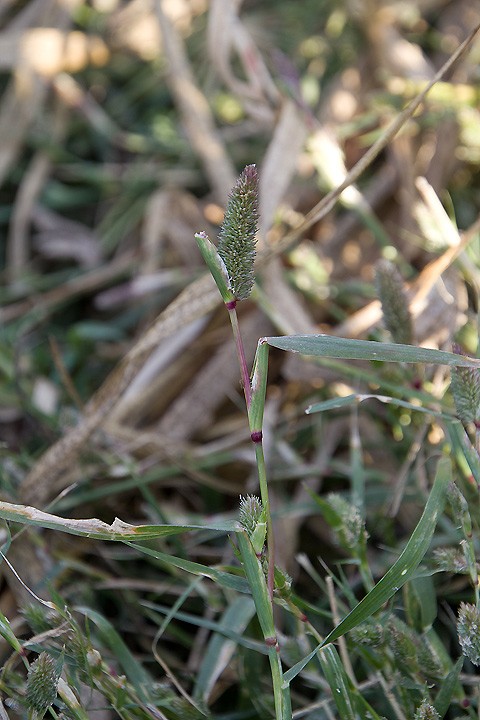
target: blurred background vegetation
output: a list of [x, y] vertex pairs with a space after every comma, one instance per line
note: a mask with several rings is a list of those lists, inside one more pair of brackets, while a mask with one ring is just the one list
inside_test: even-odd
[[[475, 0], [250, 0], [3, 0], [0, 6], [0, 466], [2, 498], [71, 517], [146, 523], [176, 523], [236, 515], [239, 496], [256, 490], [257, 480], [228, 320], [197, 251], [193, 233], [205, 229], [215, 239], [230, 189], [244, 164], [257, 163], [261, 178], [258, 288], [239, 313], [250, 362], [260, 335], [323, 332], [350, 338], [386, 339], [374, 282], [378, 259], [393, 261], [404, 279], [417, 344], [447, 349], [457, 340], [467, 352], [476, 353], [479, 268], [477, 221], [480, 208], [479, 40], [430, 93], [415, 115], [326, 215], [279, 252], [275, 250], [326, 194], [337, 186], [407, 103], [426, 84], [480, 20], [480, 8]], [[268, 671], [256, 645], [260, 637], [248, 605], [225, 614], [239, 598], [205, 580], [201, 583], [167, 563], [125, 547], [31, 529], [14, 536], [7, 557], [33, 592], [78, 610], [58, 621], [25, 604], [33, 600], [7, 567], [1, 583], [0, 606], [19, 638], [47, 632], [25, 646], [34, 658], [42, 649], [68, 658], [68, 682], [78, 694], [87, 717], [268, 717], [272, 713]], [[448, 440], [436, 418], [373, 402], [316, 416], [303, 414], [308, 404], [357, 392], [380, 392], [450, 410], [447, 370], [305, 360], [277, 352], [271, 357], [265, 435], [280, 564], [293, 576], [295, 592], [326, 635], [336, 614], [324, 582], [330, 572], [338, 575], [341, 617], [361, 587], [358, 567], [339, 528], [354, 510], [331, 500], [336, 511], [324, 518], [312, 494], [345, 493], [362, 478], [372, 575], [380, 578], [413, 530], [428, 492], [434, 459]], [[405, 642], [418, 660], [420, 642], [402, 612], [391, 626], [397, 649], [351, 651], [376, 712], [389, 718], [411, 718], [422, 699], [422, 690], [443, 675], [437, 668], [405, 667]], [[421, 592], [440, 610], [430, 616], [454, 661], [459, 654], [451, 613], [472, 594], [467, 576], [444, 573]], [[156, 550], [210, 566], [235, 564], [229, 538], [205, 531], [156, 542]], [[293, 696], [297, 717], [336, 717], [319, 670], [312, 667], [299, 681]], [[23, 665], [4, 642], [1, 688], [10, 716], [25, 716]], [[309, 650], [290, 620], [277, 617], [285, 662], [292, 665]], [[248, 640], [224, 645], [206, 666], [211, 631], [223, 622]], [[449, 717], [468, 717], [478, 709], [476, 692], [467, 676]], [[458, 543], [452, 519], [438, 530], [437, 547]], [[459, 471], [468, 493], [473, 490], [465, 462]], [[99, 677], [93, 678], [92, 651], [98, 653]], [[75, 715], [65, 699], [58, 707], [68, 717]], [[137, 696], [147, 676], [149, 697]]]

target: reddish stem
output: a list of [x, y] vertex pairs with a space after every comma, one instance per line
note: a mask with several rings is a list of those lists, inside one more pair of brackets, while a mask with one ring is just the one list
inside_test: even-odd
[[228, 310], [234, 337], [240, 369], [242, 383], [244, 391], [247, 410], [250, 406], [251, 402], [251, 389], [250, 378], [245, 353], [243, 341], [240, 333], [237, 314], [236, 311], [236, 303], [227, 303], [226, 306]]

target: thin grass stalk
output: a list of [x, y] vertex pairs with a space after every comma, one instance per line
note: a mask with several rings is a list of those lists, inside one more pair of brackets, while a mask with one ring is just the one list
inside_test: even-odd
[[[248, 371], [243, 341], [239, 327], [235, 303], [225, 303], [229, 313], [236, 346], [238, 359], [245, 397], [250, 426], [251, 438], [254, 443], [260, 494], [266, 517], [267, 533], [267, 547], [268, 565], [267, 582], [270, 598], [273, 604], [275, 556], [274, 537], [269, 498], [266, 466], [263, 448], [263, 435], [262, 430], [265, 396], [266, 377], [268, 370], [268, 345], [258, 346], [264, 348], [262, 356], [257, 352], [254, 367], [254, 376], [257, 369], [257, 379], [259, 369], [265, 381], [255, 394], [255, 399], [258, 405], [258, 412], [251, 414], [252, 394], [252, 385]], [[262, 366], [257, 368], [257, 360], [260, 356]]]
[[250, 296], [254, 281], [255, 242], [258, 223], [258, 177], [255, 165], [245, 167], [229, 197], [219, 239], [218, 250], [204, 232], [195, 235], [201, 253], [213, 276], [228, 311], [235, 343], [244, 393], [252, 442], [255, 446], [255, 453], [266, 532], [267, 560], [267, 579], [260, 558], [263, 553], [265, 538], [261, 538], [261, 548], [252, 542], [247, 535], [239, 534], [239, 546], [247, 580], [249, 584], [264, 637], [271, 668], [276, 716], [277, 720], [289, 720], [291, 716], [289, 689], [283, 687], [283, 675], [273, 619], [273, 600], [275, 581], [275, 567], [273, 525], [271, 516], [265, 460], [262, 441], [262, 433], [268, 366], [268, 346], [263, 338], [259, 341], [250, 379], [242, 336], [240, 331], [236, 309], [237, 302]]
[[[252, 440], [254, 443], [260, 494], [266, 517], [268, 566], [267, 582], [270, 598], [273, 604], [275, 549], [273, 527], [269, 498], [266, 466], [263, 448], [261, 423], [251, 422], [250, 427]], [[232, 307], [226, 304], [231, 322], [244, 389], [247, 411], [250, 410], [252, 399], [252, 389], [245, 356], [244, 346], [239, 327], [235, 305], [231, 303]], [[263, 418], [264, 396], [261, 402], [261, 414]], [[267, 368], [264, 364], [262, 371], [266, 376]]]
[[267, 531], [267, 552], [268, 562], [267, 585], [271, 602], [273, 603], [274, 580], [275, 558], [275, 545], [273, 529], [273, 523], [271, 513], [268, 490], [268, 486], [265, 459], [263, 449], [263, 442], [255, 442], [255, 450], [257, 469], [259, 480], [260, 495], [265, 512]]
[[268, 656], [270, 664], [274, 696], [274, 701], [276, 712], [276, 717], [280, 720], [291, 720], [291, 710], [290, 693], [285, 691], [283, 687], [283, 671], [279, 654], [278, 645], [268, 647]]
[[271, 670], [276, 720], [291, 720], [291, 707], [289, 685], [285, 684], [273, 616], [273, 608], [261, 562], [246, 532], [239, 532], [237, 536], [239, 550], [241, 555], [246, 578], [249, 584], [257, 613], [258, 619], [263, 635]]
[[236, 347], [242, 382], [247, 410], [249, 408], [251, 401], [251, 390], [250, 381], [243, 340], [240, 331], [236, 309], [236, 302], [226, 303], [226, 305], [229, 315]]

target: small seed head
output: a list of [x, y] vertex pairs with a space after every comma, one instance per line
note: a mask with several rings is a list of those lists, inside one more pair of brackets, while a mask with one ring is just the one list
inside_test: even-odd
[[365, 532], [361, 515], [357, 507], [347, 501], [339, 495], [334, 493], [330, 493], [327, 499], [329, 504], [338, 516], [340, 520], [340, 526], [334, 528], [338, 534], [341, 544], [349, 548], [355, 548], [359, 543], [361, 538], [362, 532]]
[[350, 631], [350, 636], [355, 644], [364, 645], [374, 647], [378, 647], [382, 645], [384, 641], [384, 631], [382, 625], [378, 623], [375, 624], [369, 622], [363, 623]]
[[262, 518], [263, 508], [260, 498], [254, 495], [248, 495], [244, 497], [240, 496], [240, 504], [239, 519], [242, 526], [249, 536], [253, 534], [258, 524]]
[[435, 549], [433, 553], [435, 566], [442, 571], [460, 574], [464, 574], [468, 573], [468, 568], [464, 553], [457, 548], [449, 548], [445, 547]]
[[[461, 421], [466, 424], [473, 422], [480, 425], [480, 371], [475, 368], [458, 367], [451, 370], [451, 390], [453, 395], [458, 416]], [[452, 349], [455, 354], [464, 354], [458, 345], [454, 344]]]
[[247, 165], [240, 175], [230, 194], [219, 236], [218, 253], [225, 265], [234, 297], [238, 300], [247, 299], [252, 289], [254, 280], [253, 265], [254, 267], [256, 235], [258, 226], [258, 173], [255, 165]]
[[57, 696], [57, 688], [60, 675], [56, 660], [46, 652], [42, 652], [34, 663], [29, 668], [26, 686], [25, 700], [30, 709], [43, 714], [53, 703]]
[[386, 328], [390, 333], [395, 343], [413, 344], [413, 327], [403, 280], [394, 264], [387, 260], [380, 260], [376, 266], [376, 275], [375, 280], [378, 297], [381, 302], [384, 322]]
[[414, 720], [440, 720], [440, 716], [432, 704], [426, 700], [424, 700], [417, 710], [414, 716]]
[[472, 604], [461, 603], [459, 610], [457, 624], [457, 630], [460, 644], [463, 654], [475, 665], [480, 665], [480, 610]]

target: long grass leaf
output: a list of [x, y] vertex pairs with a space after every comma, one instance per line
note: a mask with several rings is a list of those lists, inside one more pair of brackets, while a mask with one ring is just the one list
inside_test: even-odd
[[0, 611], [0, 634], [9, 645], [16, 651], [20, 653], [22, 652], [22, 647], [20, 642], [15, 635], [11, 627], [9, 620]]
[[[263, 641], [249, 639], [231, 629], [231, 628], [221, 625], [216, 621], [181, 611], [177, 610], [175, 614], [175, 619], [192, 625], [210, 630], [232, 641], [236, 644], [262, 654], [267, 654], [267, 650]], [[150, 617], [158, 621], [157, 615], [163, 615], [168, 616], [170, 612], [169, 607], [156, 604], [149, 601], [142, 601], [140, 604], [145, 607]]]
[[357, 720], [358, 717], [355, 708], [356, 704], [354, 694], [352, 691], [351, 684], [346, 674], [337, 652], [334, 646], [330, 645], [317, 651], [317, 657], [319, 661], [323, 672], [331, 690], [333, 699], [339, 713], [339, 717], [343, 720]]
[[202, 576], [210, 579], [222, 586], [231, 589], [244, 593], [250, 593], [250, 589], [246, 580], [239, 576], [208, 566], [151, 549], [135, 543], [127, 542], [128, 545], [164, 563], [193, 574]]
[[109, 541], [136, 541], [169, 536], [193, 530], [214, 530], [222, 532], [237, 532], [240, 526], [234, 521], [219, 521], [215, 523], [200, 525], [132, 525], [117, 518], [109, 525], [95, 518], [77, 520], [68, 518], [63, 518], [37, 509], [33, 507], [0, 502], [0, 518], [6, 520], [23, 524], [38, 526], [85, 537]]
[[421, 518], [399, 558], [375, 586], [325, 639], [323, 645], [333, 642], [360, 623], [366, 620], [374, 613], [404, 585], [413, 575], [429, 547], [436, 525], [439, 516], [443, 509], [446, 495], [447, 486], [451, 479], [451, 464], [449, 459], [443, 457], [438, 464], [436, 476], [432, 489]]
[[102, 615], [91, 608], [81, 606], [74, 609], [81, 613], [91, 620], [96, 626], [103, 641], [109, 647], [120, 664], [126, 676], [135, 689], [140, 699], [146, 702], [148, 701], [148, 694], [147, 689], [151, 687], [152, 679], [139, 662], [137, 661], [111, 623]]
[[462, 424], [458, 421], [449, 421], [446, 425], [453, 452], [452, 453], [462, 467], [467, 464], [470, 471], [474, 478], [477, 485], [480, 485], [480, 461], [479, 456], [472, 444]]
[[265, 639], [270, 640], [276, 636], [272, 607], [269, 596], [265, 577], [259, 560], [245, 531], [237, 534], [237, 539], [245, 573], [254, 600], [259, 622]]
[[426, 348], [394, 343], [384, 343], [346, 338], [339, 338], [326, 335], [310, 335], [297, 335], [281, 337], [265, 337], [266, 342], [271, 346], [284, 350], [308, 355], [319, 356], [341, 359], [351, 359], [394, 362], [439, 364], [457, 367], [467, 367], [480, 368], [480, 360], [452, 353]]
[[373, 394], [354, 394], [343, 397], [335, 398], [322, 402], [314, 404], [306, 408], [306, 414], [311, 414], [328, 410], [350, 406], [356, 403], [358, 404], [366, 400], [374, 399], [385, 404], [389, 404], [400, 407], [434, 416], [452, 420], [453, 416], [448, 414], [439, 412], [410, 402], [388, 396]]
[[243, 632], [255, 613], [255, 606], [251, 598], [246, 596], [238, 596], [226, 610], [222, 617], [218, 622], [218, 628], [219, 632], [214, 634], [210, 640], [203, 658], [196, 680], [193, 695], [194, 699], [203, 701], [207, 703], [210, 694], [217, 680], [231, 659], [236, 647], [236, 642], [226, 637], [221, 632], [224, 627], [239, 634]]
[[317, 651], [323, 646], [319, 644], [307, 655], [305, 656], [287, 671], [283, 675], [283, 686], [288, 686], [291, 682], [304, 668], [312, 659], [316, 655]]
[[457, 661], [455, 665], [442, 682], [440, 690], [437, 695], [434, 702], [435, 708], [440, 716], [440, 719], [444, 717], [450, 707], [451, 701], [456, 690], [459, 686], [459, 677], [464, 661], [464, 656], [461, 656]]

